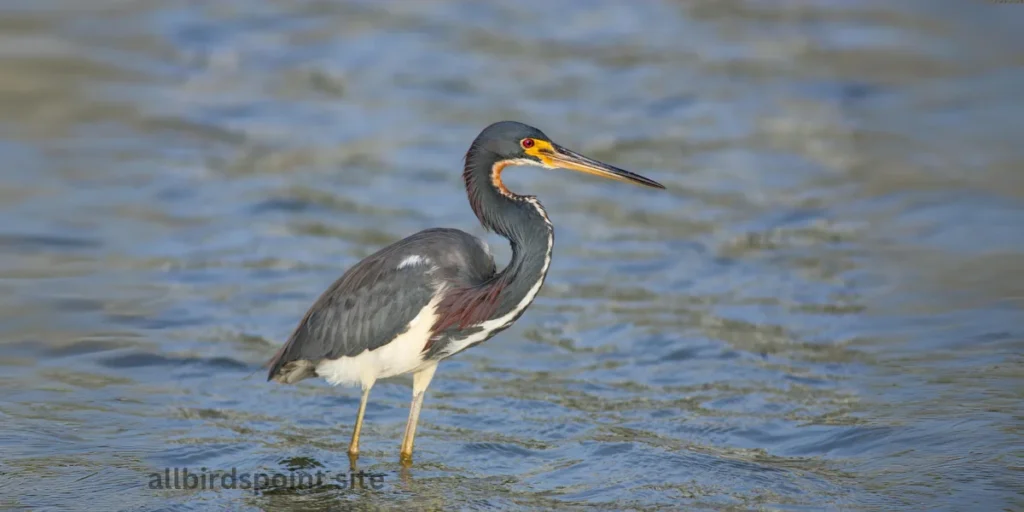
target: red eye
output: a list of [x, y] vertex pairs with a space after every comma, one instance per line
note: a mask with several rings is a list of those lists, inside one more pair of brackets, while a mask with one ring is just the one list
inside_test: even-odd
[[528, 149], [534, 146], [536, 142], [532, 139], [530, 138], [526, 138], [521, 141], [521, 145], [524, 149]]

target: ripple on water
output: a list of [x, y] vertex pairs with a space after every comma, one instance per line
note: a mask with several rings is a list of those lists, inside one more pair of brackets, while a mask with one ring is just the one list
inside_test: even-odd
[[174, 367], [184, 366], [189, 367], [196, 367], [212, 371], [247, 371], [253, 369], [250, 365], [234, 359], [222, 357], [207, 358], [191, 357], [174, 357], [150, 353], [130, 353], [103, 358], [98, 362], [103, 366], [115, 369], [127, 369], [157, 366]]
[[[985, 7], [953, 2], [785, 2], [567, 2], [554, 17], [545, 2], [320, 2], [140, 3], [55, 0], [43, 7], [19, 1], [0, 8], [0, 155], [3, 159], [0, 242], [0, 508], [217, 510], [446, 509], [548, 510], [1019, 509], [1019, 417], [1022, 193], [1020, 33], [1012, 6]], [[359, 468], [385, 475], [383, 490], [343, 486], [253, 491], [148, 490], [147, 476], [168, 466], [276, 472], [321, 469], [348, 474], [347, 448], [360, 392], [309, 381], [288, 387], [265, 382], [261, 368], [323, 289], [359, 258], [419, 229], [446, 225], [484, 236], [467, 207], [459, 174], [466, 145], [483, 125], [503, 117], [535, 123], [566, 146], [664, 182], [666, 191], [631, 188], [566, 172], [518, 169], [504, 176], [512, 190], [538, 194], [557, 227], [555, 257], [544, 290], [526, 315], [504, 334], [440, 366], [421, 417], [415, 465], [403, 471], [395, 461], [410, 402], [409, 377], [375, 384], [367, 413]], [[500, 264], [511, 249], [490, 235]]]

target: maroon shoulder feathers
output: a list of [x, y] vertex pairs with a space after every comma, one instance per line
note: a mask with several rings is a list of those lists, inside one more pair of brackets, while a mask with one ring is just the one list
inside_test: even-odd
[[423, 350], [429, 350], [433, 344], [437, 335], [451, 328], [464, 329], [492, 318], [497, 310], [499, 294], [505, 286], [505, 281], [498, 279], [481, 286], [460, 288], [448, 291], [437, 307], [438, 316], [431, 330], [432, 335]]

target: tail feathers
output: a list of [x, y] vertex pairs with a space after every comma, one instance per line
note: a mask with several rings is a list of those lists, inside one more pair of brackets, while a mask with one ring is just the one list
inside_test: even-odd
[[309, 378], [316, 377], [315, 366], [311, 361], [302, 359], [289, 361], [285, 361], [285, 354], [289, 344], [284, 344], [269, 361], [262, 366], [265, 368], [269, 368], [267, 380], [285, 384], [291, 384]]
[[317, 376], [313, 363], [307, 360], [296, 360], [283, 364], [278, 371], [268, 376], [268, 380], [272, 380], [279, 383], [288, 384], [292, 384], [305, 379]]

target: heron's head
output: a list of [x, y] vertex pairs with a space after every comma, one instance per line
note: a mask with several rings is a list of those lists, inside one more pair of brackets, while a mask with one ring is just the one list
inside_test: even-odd
[[500, 180], [501, 169], [508, 165], [537, 166], [550, 169], [565, 169], [583, 172], [619, 181], [663, 189], [663, 185], [640, 175], [612, 166], [577, 153], [555, 143], [539, 129], [522, 123], [511, 121], [502, 121], [490, 125], [481, 132], [473, 143], [467, 155], [467, 170], [482, 167], [481, 171], [491, 173], [491, 180], [495, 185], [504, 190]]

